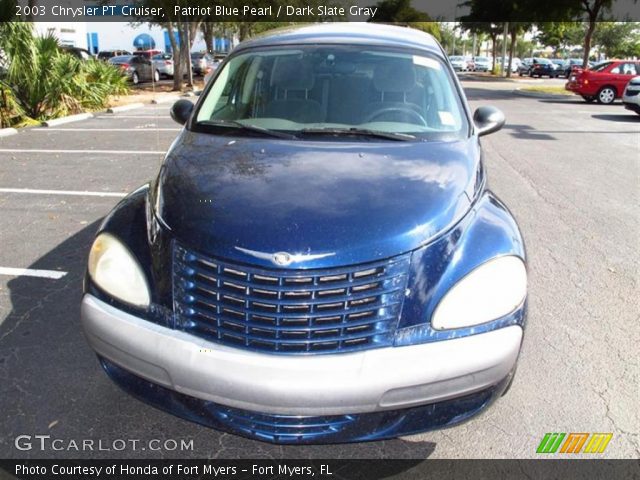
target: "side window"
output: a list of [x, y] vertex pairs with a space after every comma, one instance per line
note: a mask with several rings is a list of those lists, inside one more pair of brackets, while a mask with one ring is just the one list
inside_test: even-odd
[[626, 63], [623, 65], [623, 69], [622, 73], [625, 75], [636, 75], [637, 73], [637, 69], [635, 64], [633, 63]]
[[612, 69], [611, 69], [610, 73], [614, 74], [618, 74], [622, 73], [621, 68], [623, 65], [624, 64], [620, 64], [618, 65]]

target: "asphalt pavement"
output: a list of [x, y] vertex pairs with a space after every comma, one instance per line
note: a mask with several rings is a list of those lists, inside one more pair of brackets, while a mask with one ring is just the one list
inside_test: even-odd
[[[99, 222], [122, 196], [155, 176], [166, 150], [180, 129], [169, 117], [169, 105], [150, 105], [118, 114], [103, 114], [91, 119], [54, 128], [30, 128], [0, 140], [0, 458], [148, 458], [512, 458], [535, 457], [538, 444], [546, 432], [613, 432], [604, 458], [640, 458], [638, 399], [639, 289], [640, 117], [623, 109], [619, 103], [608, 106], [585, 103], [580, 99], [525, 98], [514, 94], [515, 83], [468, 81], [463, 83], [473, 108], [490, 103], [502, 109], [508, 118], [504, 130], [483, 139], [490, 188], [509, 206], [521, 226], [529, 255], [529, 312], [528, 325], [516, 379], [509, 393], [484, 414], [461, 426], [396, 440], [348, 445], [308, 446], [276, 446], [218, 432], [163, 413], [123, 393], [106, 377], [81, 333], [79, 315], [82, 282], [88, 250]], [[62, 440], [42, 450], [36, 434]], [[93, 440], [93, 449], [72, 447], [85, 440]], [[125, 440], [128, 447], [120, 451], [115, 440]]]

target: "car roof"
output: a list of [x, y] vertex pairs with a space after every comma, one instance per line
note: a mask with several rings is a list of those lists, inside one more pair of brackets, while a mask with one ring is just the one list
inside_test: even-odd
[[120, 56], [116, 56], [111, 58], [110, 60], [114, 62], [117, 61], [125, 61], [129, 60], [134, 57], [136, 56], [134, 55], [122, 55]]
[[400, 47], [427, 50], [444, 58], [444, 54], [436, 40], [430, 34], [411, 28], [373, 23], [343, 22], [337, 23], [313, 24], [303, 26], [285, 27], [269, 31], [242, 43], [236, 47], [236, 51], [257, 47], [279, 45], [313, 45], [321, 43], [328, 44], [352, 44]]

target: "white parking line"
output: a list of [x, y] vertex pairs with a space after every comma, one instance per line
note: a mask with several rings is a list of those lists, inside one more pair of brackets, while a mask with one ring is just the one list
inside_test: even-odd
[[162, 131], [180, 131], [180, 128], [168, 128], [146, 127], [133, 127], [131, 128], [57, 128], [37, 129], [33, 129], [33, 131], [42, 132], [62, 131], [71, 132], [89, 132], [93, 131], [106, 132], [130, 132], [134, 130], [138, 132], [143, 131], [151, 132]]
[[0, 193], [34, 194], [55, 195], [89, 196], [106, 197], [116, 197], [121, 198], [127, 195], [126, 193], [112, 192], [81, 191], [54, 190], [34, 189], [1, 188], [0, 189]]
[[46, 270], [17, 268], [16, 268], [0, 267], [0, 275], [17, 276], [27, 276], [43, 278], [55, 279], [59, 279], [65, 276], [69, 272]]
[[0, 153], [51, 153], [55, 154], [57, 153], [64, 154], [62, 153], [75, 154], [102, 154], [125, 155], [164, 155], [167, 151], [147, 151], [125, 150], [60, 150], [38, 149], [0, 149]]

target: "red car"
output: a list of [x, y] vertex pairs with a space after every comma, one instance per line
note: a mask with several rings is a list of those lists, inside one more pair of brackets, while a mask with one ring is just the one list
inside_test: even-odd
[[640, 75], [640, 61], [624, 60], [612, 60], [596, 65], [590, 69], [586, 70], [579, 68], [574, 69], [571, 73], [568, 81], [565, 86], [565, 89], [580, 95], [588, 102], [596, 100], [600, 103], [605, 104], [611, 104], [617, 98], [621, 97], [625, 87], [629, 81], [633, 76]]

